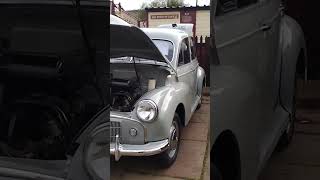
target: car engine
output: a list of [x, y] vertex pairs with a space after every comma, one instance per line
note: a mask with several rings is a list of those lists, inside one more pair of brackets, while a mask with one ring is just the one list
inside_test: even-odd
[[70, 61], [63, 61], [57, 58], [52, 58], [45, 56], [15, 55], [10, 55], [6, 63], [0, 64], [0, 76], [6, 78], [0, 78], [0, 156], [48, 160], [61, 160], [66, 159], [66, 155], [72, 145], [72, 141], [79, 132], [96, 113], [102, 106], [102, 99], [92, 79], [90, 66], [86, 65], [81, 61], [70, 62], [74, 59], [67, 59]]
[[138, 81], [134, 78], [129, 80], [117, 79], [112, 79], [111, 83], [111, 95], [112, 99], [111, 104], [111, 108], [113, 111], [128, 112], [132, 110], [134, 104], [142, 95], [142, 91]]

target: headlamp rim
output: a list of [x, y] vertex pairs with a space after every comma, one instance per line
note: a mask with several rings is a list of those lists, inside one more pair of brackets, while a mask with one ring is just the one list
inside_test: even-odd
[[[158, 108], [157, 104], [153, 101], [149, 99], [144, 99], [140, 101], [139, 101], [136, 108], [136, 112], [138, 119], [144, 122], [153, 122], [158, 116]], [[150, 120], [146, 120], [140, 117], [138, 111], [139, 106], [143, 103], [147, 103], [151, 105], [155, 111], [155, 113], [154, 117]]]

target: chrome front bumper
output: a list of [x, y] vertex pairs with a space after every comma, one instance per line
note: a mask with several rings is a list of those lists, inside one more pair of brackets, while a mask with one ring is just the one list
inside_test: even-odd
[[158, 154], [166, 150], [169, 146], [169, 140], [167, 139], [161, 141], [146, 143], [148, 144], [138, 145], [120, 144], [119, 137], [117, 136], [115, 142], [110, 144], [110, 154], [115, 156], [115, 160], [118, 161], [121, 157], [122, 156], [149, 156], [153, 155]]

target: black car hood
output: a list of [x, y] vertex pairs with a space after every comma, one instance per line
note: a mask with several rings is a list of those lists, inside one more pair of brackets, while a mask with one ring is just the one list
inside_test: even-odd
[[[53, 55], [78, 54], [86, 52], [88, 48], [85, 42], [82, 31], [78, 11], [80, 9], [84, 26], [86, 32], [90, 47], [98, 51], [106, 53], [106, 45], [105, 41], [102, 37], [106, 37], [106, 30], [101, 27], [97, 27], [98, 24], [97, 21], [101, 21], [102, 13], [106, 14], [107, 1], [85, 0], [80, 1], [80, 7], [78, 10], [75, 4], [75, 0], [4, 0], [0, 2], [0, 52], [48, 54]], [[106, 29], [107, 25], [104, 26]]]
[[139, 28], [129, 24], [117, 17], [110, 14], [110, 58], [125, 57], [135, 57], [153, 60], [170, 64], [166, 58], [162, 54], [156, 46], [148, 36]]

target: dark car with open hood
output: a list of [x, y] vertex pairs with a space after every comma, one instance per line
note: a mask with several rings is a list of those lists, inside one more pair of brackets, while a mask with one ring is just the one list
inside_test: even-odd
[[109, 90], [108, 80], [109, 66], [106, 57], [107, 14], [109, 10], [107, 1], [79, 0], [15, 0], [5, 1], [1, 0], [0, 5], [0, 156], [0, 180], [5, 179], [13, 180], [26, 179], [61, 180], [63, 179], [84, 180], [92, 179], [105, 180], [109, 177]]

